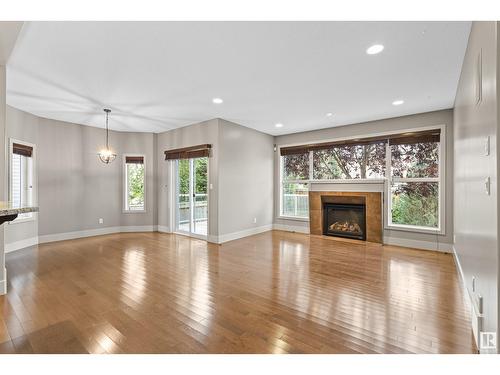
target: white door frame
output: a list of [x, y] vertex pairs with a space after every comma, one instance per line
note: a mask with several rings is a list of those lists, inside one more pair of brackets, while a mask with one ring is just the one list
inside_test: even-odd
[[194, 224], [194, 207], [195, 203], [193, 200], [194, 186], [193, 188], [194, 178], [194, 158], [189, 159], [189, 191], [190, 213], [189, 232], [179, 230], [178, 225], [179, 212], [178, 207], [178, 167], [179, 159], [174, 161], [172, 164], [172, 186], [173, 186], [171, 198], [171, 207], [173, 207], [171, 214], [172, 224], [173, 222], [172, 232], [178, 234], [200, 239], [204, 240], [208, 240], [209, 216], [208, 210], [209, 208], [208, 198], [209, 184], [209, 174], [208, 161], [207, 164], [207, 234], [203, 235], [194, 233], [193, 222]]

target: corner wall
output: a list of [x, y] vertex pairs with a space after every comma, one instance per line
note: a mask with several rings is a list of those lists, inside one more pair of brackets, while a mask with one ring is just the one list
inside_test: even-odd
[[171, 232], [175, 230], [175, 226], [173, 214], [174, 209], [171, 205], [171, 198], [175, 192], [173, 169], [173, 161], [166, 161], [164, 151], [166, 150], [191, 146], [202, 144], [211, 144], [212, 148], [208, 166], [209, 182], [212, 186], [208, 191], [208, 207], [209, 213], [208, 232], [209, 240], [215, 242], [219, 235], [218, 220], [218, 191], [219, 181], [218, 174], [219, 168], [218, 164], [219, 142], [219, 123], [218, 119], [214, 119], [207, 121], [157, 134], [157, 160], [158, 166], [157, 171], [158, 185], [158, 231]]
[[[498, 113], [499, 100], [497, 89], [499, 83], [498, 38], [498, 24], [494, 22], [473, 22], [458, 88], [454, 112], [455, 142], [455, 198], [454, 202], [455, 216], [455, 249], [457, 261], [462, 272], [465, 285], [475, 307], [477, 309], [477, 299], [480, 294], [484, 299], [484, 324], [483, 331], [498, 331], [498, 274], [499, 270], [498, 223], [498, 161], [500, 154], [498, 147], [499, 134], [498, 129], [499, 122]], [[490, 195], [485, 192], [485, 180], [489, 176], [491, 181]], [[485, 155], [485, 145], [488, 135], [490, 139], [490, 155]], [[482, 87], [481, 98], [478, 102], [478, 92], [480, 82]], [[475, 276], [475, 289], [471, 284]]]
[[[38, 243], [90, 235], [102, 234], [124, 230], [154, 230], [156, 222], [155, 159], [156, 135], [149, 133], [131, 133], [110, 131], [110, 146], [118, 152], [116, 160], [108, 165], [101, 163], [97, 154], [104, 144], [105, 133], [103, 129], [41, 118], [7, 106], [7, 120], [6, 143], [10, 137], [35, 144], [35, 167], [34, 204], [39, 206], [39, 213], [34, 215], [37, 220], [5, 225], [7, 249], [14, 250]], [[146, 213], [123, 213], [123, 155], [128, 153], [144, 154], [146, 161]], [[105, 223], [99, 224], [98, 219], [103, 218]]]
[[207, 121], [158, 134], [157, 148], [158, 164], [158, 230], [169, 232], [175, 231], [173, 213], [174, 207], [171, 206], [172, 195], [175, 191], [173, 175], [173, 162], [164, 160], [164, 150], [185, 147], [208, 143], [212, 145], [211, 155], [209, 159], [209, 182], [212, 186], [208, 193], [209, 215], [208, 241], [216, 243], [220, 243], [272, 229], [273, 185], [273, 137], [246, 127], [221, 119]]
[[225, 120], [219, 119], [219, 196], [224, 198], [219, 200], [219, 243], [272, 229], [273, 221], [273, 160], [274, 156], [273, 147], [274, 137]]
[[[6, 163], [5, 164], [6, 146], [5, 136], [6, 120], [6, 67], [0, 64], [0, 201], [6, 201], [6, 173], [5, 169]], [[5, 294], [7, 285], [5, 265], [4, 238], [4, 223], [0, 227], [0, 295]]]

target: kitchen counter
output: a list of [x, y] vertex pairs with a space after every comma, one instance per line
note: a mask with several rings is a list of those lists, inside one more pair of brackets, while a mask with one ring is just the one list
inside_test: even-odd
[[33, 212], [38, 212], [38, 207], [13, 205], [11, 202], [0, 201], [0, 225], [7, 221], [11, 221], [15, 219], [19, 214]]

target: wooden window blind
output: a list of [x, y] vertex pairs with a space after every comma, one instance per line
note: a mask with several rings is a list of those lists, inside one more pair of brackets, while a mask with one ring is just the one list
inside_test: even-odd
[[327, 149], [352, 145], [363, 145], [377, 143], [384, 143], [389, 142], [389, 145], [422, 143], [431, 142], [440, 142], [440, 129], [435, 130], [425, 131], [407, 133], [393, 134], [384, 136], [354, 139], [330, 142], [284, 147], [280, 148], [280, 155], [282, 156], [308, 153], [310, 151]]
[[32, 157], [33, 151], [33, 147], [21, 144], [15, 143], [13, 143], [13, 154], [21, 155], [24, 156], [28, 157]]
[[128, 164], [143, 164], [144, 162], [144, 157], [142, 156], [126, 156], [125, 158], [125, 162]]
[[165, 160], [187, 159], [194, 158], [205, 157], [209, 157], [210, 155], [211, 144], [204, 144], [200, 145], [187, 147], [169, 150], [165, 151]]

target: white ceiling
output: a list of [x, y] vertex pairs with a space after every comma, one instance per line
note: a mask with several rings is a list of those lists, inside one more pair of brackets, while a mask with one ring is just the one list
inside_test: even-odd
[[[110, 126], [113, 130], [159, 132], [217, 117], [223, 118], [270, 134], [277, 135], [449, 108], [453, 106], [457, 86], [470, 28], [470, 22], [29, 22], [24, 25], [7, 66], [7, 101], [9, 105], [43, 117], [100, 127], [104, 125], [103, 107], [111, 107]], [[366, 55], [365, 50], [374, 43], [384, 44], [385, 50], [377, 55]], [[218, 105], [212, 104], [213, 97], [221, 97], [225, 103]], [[397, 107], [390, 104], [398, 98], [406, 102]], [[273, 125], [279, 122], [285, 124], [279, 130]]]

